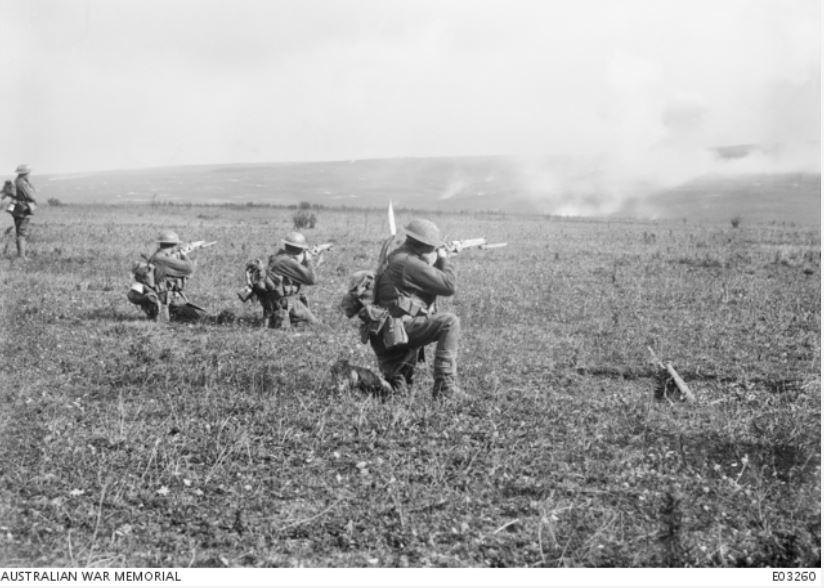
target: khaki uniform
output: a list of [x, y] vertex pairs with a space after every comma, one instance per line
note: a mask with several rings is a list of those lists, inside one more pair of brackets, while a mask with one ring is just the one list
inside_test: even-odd
[[18, 253], [19, 257], [26, 257], [26, 241], [30, 219], [34, 212], [36, 205], [36, 191], [34, 187], [28, 179], [28, 174], [19, 174], [15, 181], [15, 206], [12, 212], [14, 222]]
[[307, 254], [302, 262], [298, 260], [300, 254], [281, 249], [269, 258], [268, 265], [252, 284], [253, 293], [261, 302], [265, 327], [289, 329], [293, 324], [305, 323], [314, 324], [319, 322], [308, 306], [308, 301], [302, 291], [302, 287], [316, 284], [316, 276], [311, 258]]
[[150, 257], [148, 264], [149, 270], [152, 274], [140, 284], [134, 285], [127, 295], [129, 301], [141, 307], [149, 318], [166, 321], [170, 320], [170, 308], [178, 303], [181, 298], [187, 279], [196, 270], [196, 262], [190, 259], [176, 246], [161, 247]]
[[[452, 390], [457, 378], [457, 359], [460, 324], [458, 317], [451, 313], [437, 312], [435, 308], [437, 296], [450, 296], [454, 294], [456, 279], [454, 269], [448, 259], [440, 257], [432, 267], [424, 258], [412, 248], [405, 244], [389, 254], [386, 267], [376, 278], [374, 288], [374, 299], [377, 306], [388, 314], [380, 328], [373, 328], [369, 336], [370, 343], [377, 357], [381, 370], [388, 381], [397, 389], [411, 384], [415, 365], [423, 356], [423, 348], [430, 343], [436, 343], [434, 366], [435, 394], [444, 387]], [[387, 334], [399, 329], [399, 321], [405, 330], [397, 336]]]

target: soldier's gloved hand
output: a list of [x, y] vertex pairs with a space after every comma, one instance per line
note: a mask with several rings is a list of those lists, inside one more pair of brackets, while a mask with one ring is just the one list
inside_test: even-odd
[[447, 249], [444, 247], [439, 247], [436, 251], [438, 260], [445, 259], [449, 257], [449, 253]]

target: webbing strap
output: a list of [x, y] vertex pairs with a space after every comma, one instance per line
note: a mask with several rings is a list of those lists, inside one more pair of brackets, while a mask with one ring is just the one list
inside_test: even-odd
[[428, 314], [425, 308], [408, 297], [404, 296], [398, 296], [393, 306], [405, 314], [416, 317], [422, 314]]

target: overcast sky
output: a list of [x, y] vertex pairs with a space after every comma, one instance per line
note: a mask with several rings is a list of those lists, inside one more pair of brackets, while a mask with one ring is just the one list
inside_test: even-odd
[[20, 162], [29, 162], [39, 172], [69, 172], [182, 164], [349, 159], [404, 156], [507, 154], [530, 157], [553, 153], [613, 153], [618, 165], [634, 166], [652, 149], [753, 143], [777, 145], [800, 167], [819, 166], [820, 120], [820, 13], [819, 0], [611, 0], [525, 1], [265, 0], [232, 1], [2, 0], [0, 4], [0, 130], [0, 166], [10, 171]]

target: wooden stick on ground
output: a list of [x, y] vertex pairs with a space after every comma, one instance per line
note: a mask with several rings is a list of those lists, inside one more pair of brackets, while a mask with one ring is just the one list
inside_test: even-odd
[[654, 352], [648, 345], [648, 349], [652, 357], [653, 361], [659, 368], [667, 371], [675, 384], [687, 402], [695, 402], [696, 398], [684, 380], [679, 375], [670, 362], [664, 363], [660, 361], [660, 360]]

